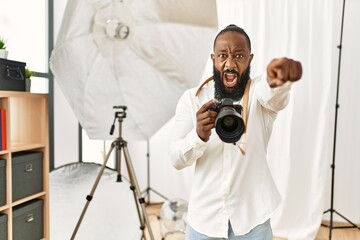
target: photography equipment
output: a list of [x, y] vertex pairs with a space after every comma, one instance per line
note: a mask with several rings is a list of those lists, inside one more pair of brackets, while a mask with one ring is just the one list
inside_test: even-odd
[[223, 98], [214, 105], [209, 108], [209, 110], [214, 111], [218, 113], [217, 117], [215, 121], [215, 128], [218, 135], [223, 142], [230, 143], [234, 143], [238, 141], [241, 137], [244, 132], [244, 121], [242, 117], [241, 118], [242, 106], [240, 105], [240, 101], [235, 101], [230, 98]]
[[[115, 148], [117, 149], [117, 153], [116, 157], [118, 169], [117, 168], [118, 173], [117, 182], [121, 182], [121, 172], [120, 168], [121, 158], [122, 153], [124, 154], [126, 166], [128, 171], [130, 186], [130, 188], [133, 192], [136, 207], [139, 219], [140, 224], [140, 228], [143, 232], [142, 239], [145, 239], [145, 232], [144, 234], [145, 227], [145, 223], [148, 230], [149, 234], [151, 240], [155, 240], [151, 228], [150, 223], [145, 207], [145, 201], [141, 194], [140, 190], [131, 160], [127, 146], [127, 142], [122, 138], [122, 123], [124, 118], [126, 118], [126, 106], [114, 106], [113, 108], [118, 110], [115, 113], [114, 121], [111, 127], [110, 131], [110, 135], [112, 135], [115, 129], [115, 123], [117, 118], [119, 125], [118, 130], [119, 134], [118, 138], [112, 142], [111, 146], [105, 157], [103, 164], [92, 188], [91, 193], [85, 197], [87, 201], [72, 235], [71, 240], [75, 239], [76, 234], [78, 230], [83, 219], [87, 209], [92, 199], [98, 184], [106, 166], [106, 164], [110, 156], [113, 149]], [[142, 211], [140, 213], [140, 206]]]
[[146, 204], [151, 204], [150, 192], [152, 191], [153, 192], [165, 200], [168, 200], [168, 198], [164, 195], [159, 192], [150, 186], [150, 150], [150, 142], [151, 141], [147, 140], [147, 152], [146, 157], [147, 155], [147, 185], [146, 189], [142, 191], [142, 194], [145, 195], [146, 200]]
[[[338, 108], [340, 107], [339, 102], [339, 94], [340, 76], [341, 62], [342, 44], [343, 30], [345, 10], [345, 0], [343, 0], [342, 17], [341, 23], [340, 40], [340, 44], [337, 46], [339, 50], [338, 63], [337, 86], [336, 94], [335, 115], [334, 133], [333, 146], [333, 152], [331, 168], [332, 175], [331, 176], [331, 192], [330, 207], [328, 210], [324, 211], [324, 214], [328, 213], [329, 211], [330, 215], [330, 222], [327, 226], [327, 224], [321, 224], [322, 226], [330, 228], [329, 229], [329, 240], [333, 239], [332, 238], [332, 231], [333, 229], [346, 228], [356, 228], [360, 230], [360, 227], [359, 227], [354, 223], [334, 209], [334, 196], [335, 188], [334, 190], [335, 182], [335, 168], [336, 144], [337, 128]], [[350, 224], [351, 225], [343, 226], [334, 226], [333, 223], [333, 217], [334, 213], [343, 218], [346, 222]]]

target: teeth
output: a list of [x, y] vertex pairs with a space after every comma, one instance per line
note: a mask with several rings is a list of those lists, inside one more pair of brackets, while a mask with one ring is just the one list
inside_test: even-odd
[[229, 81], [234, 81], [236, 78], [236, 74], [234, 74], [226, 73], [225, 76], [226, 80]]
[[227, 73], [224, 75], [231, 77], [235, 77], [237, 75], [233, 73]]

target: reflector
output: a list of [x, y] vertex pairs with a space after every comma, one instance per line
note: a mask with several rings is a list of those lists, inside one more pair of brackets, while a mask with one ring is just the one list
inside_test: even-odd
[[216, 0], [86, 0], [73, 0], [68, 1], [58, 38], [50, 59], [50, 67], [59, 85], [81, 125], [91, 139], [113, 139], [109, 132], [114, 113], [113, 106], [118, 105], [124, 105], [128, 107], [128, 115], [124, 125], [126, 129], [124, 133], [125, 139], [148, 139], [167, 121], [173, 116], [177, 101], [185, 89], [195, 86], [200, 80], [208, 58], [217, 29]]

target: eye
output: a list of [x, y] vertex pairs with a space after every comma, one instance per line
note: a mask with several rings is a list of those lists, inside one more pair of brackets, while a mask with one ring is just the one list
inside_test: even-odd
[[240, 60], [244, 60], [246, 57], [244, 53], [239, 53], [235, 55], [235, 58]]
[[223, 53], [221, 53], [217, 56], [222, 59], [227, 58], [227, 55]]

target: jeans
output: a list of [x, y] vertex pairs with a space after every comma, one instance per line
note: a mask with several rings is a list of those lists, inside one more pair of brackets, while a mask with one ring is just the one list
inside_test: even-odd
[[271, 227], [270, 222], [270, 220], [268, 220], [262, 224], [259, 225], [254, 228], [248, 233], [244, 235], [240, 236], [235, 236], [229, 220], [228, 234], [228, 238], [219, 238], [209, 237], [200, 233], [199, 233], [193, 229], [190, 225], [187, 225], [186, 234], [186, 240], [226, 240], [224, 239], [233, 240], [272, 240], [273, 236]]

